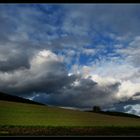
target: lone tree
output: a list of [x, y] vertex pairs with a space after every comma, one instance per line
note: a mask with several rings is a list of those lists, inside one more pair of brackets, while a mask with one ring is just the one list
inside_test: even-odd
[[93, 109], [94, 112], [100, 112], [101, 110], [102, 109], [98, 106], [94, 106]]

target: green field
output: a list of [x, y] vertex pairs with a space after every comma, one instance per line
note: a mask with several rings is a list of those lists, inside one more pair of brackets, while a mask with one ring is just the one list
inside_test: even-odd
[[[50, 134], [51, 135], [56, 134], [56, 130], [61, 136], [64, 132], [66, 134], [68, 133], [67, 132], [71, 132], [75, 131], [71, 129], [76, 129], [75, 132], [78, 131], [80, 135], [85, 134], [87, 134], [94, 135], [93, 130], [92, 129], [96, 130], [94, 132], [99, 131], [101, 135], [105, 132], [104, 129], [109, 129], [108, 132], [111, 130], [113, 135], [113, 128], [116, 132], [117, 130], [116, 134], [120, 134], [118, 132], [124, 133], [123, 132], [123, 130], [127, 130], [130, 135], [129, 130], [130, 129], [131, 129], [131, 133], [134, 129], [136, 131], [132, 134], [140, 134], [140, 119], [138, 118], [121, 117], [115, 116], [106, 115], [97, 113], [85, 112], [75, 110], [71, 110], [54, 107], [50, 107], [41, 105], [36, 105], [30, 104], [20, 103], [5, 101], [0, 101], [0, 135], [7, 135], [14, 134], [18, 135], [23, 134], [24, 136], [24, 133], [34, 135], [37, 131], [39, 136], [41, 132], [44, 135]], [[82, 133], [83, 130], [89, 132]], [[34, 133], [29, 133], [32, 131]], [[68, 131], [65, 132], [64, 130]], [[61, 133], [58, 132], [61, 131]], [[101, 130], [102, 127], [102, 132]], [[123, 129], [122, 131], [120, 130]]]

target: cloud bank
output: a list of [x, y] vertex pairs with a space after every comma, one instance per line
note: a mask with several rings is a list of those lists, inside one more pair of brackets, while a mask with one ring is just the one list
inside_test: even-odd
[[125, 5], [118, 4], [118, 5], [109, 4], [105, 5], [87, 4], [70, 5], [58, 4], [54, 5], [50, 4], [18, 4], [8, 5], [2, 4], [0, 7], [0, 59], [0, 91], [20, 96], [48, 104], [62, 106], [82, 108], [91, 108], [95, 105], [99, 105], [104, 109], [113, 109], [119, 111], [127, 112], [140, 115], [139, 109], [140, 93], [140, 64], [139, 60], [140, 52], [140, 42], [139, 25], [140, 19], [138, 14], [140, 9], [139, 5], [132, 4], [132, 5], [125, 4]]

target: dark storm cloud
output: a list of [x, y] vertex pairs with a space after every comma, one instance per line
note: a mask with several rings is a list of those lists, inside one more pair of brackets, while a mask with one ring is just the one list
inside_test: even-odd
[[[40, 71], [40, 74], [36, 77], [35, 78], [31, 77], [32, 79], [31, 81], [28, 77], [24, 82], [24, 86], [17, 87], [15, 92], [18, 92], [19, 94], [28, 95], [33, 93], [34, 92], [40, 92], [48, 94], [59, 94], [58, 90], [65, 86], [75, 79], [75, 77], [73, 76], [67, 76], [66, 70], [65, 72], [63, 69], [65, 67], [61, 65], [63, 64], [56, 63], [52, 63], [47, 65], [46, 70], [49, 67], [50, 70], [43, 71], [42, 74]], [[55, 72], [54, 70], [55, 68]]]
[[58, 90], [65, 86], [66, 86], [73, 82], [78, 76], [73, 76], [75, 75], [68, 76], [68, 73], [65, 66], [59, 57], [50, 51], [48, 50], [39, 51], [36, 55], [35, 53], [34, 57], [30, 60], [30, 68], [26, 69], [20, 69], [11, 73], [12, 72], [6, 73], [0, 72], [0, 79], [1, 83], [0, 88], [1, 90], [9, 93], [18, 95], [23, 96], [30, 96], [35, 92], [44, 92], [47, 94], [59, 94]]
[[[131, 99], [129, 99], [124, 101], [118, 102], [116, 103], [111, 106], [112, 108], [113, 106], [113, 110], [123, 112], [129, 112], [133, 114], [132, 108], [134, 107], [132, 106], [138, 105], [140, 103], [140, 99], [135, 99], [137, 100]], [[110, 109], [109, 105], [107, 109], [107, 107], [104, 109], [110, 110]], [[135, 113], [135, 114], [140, 115], [139, 113]], [[137, 109], [135, 110], [134, 108], [133, 110], [137, 111]]]
[[136, 97], [140, 97], [139, 94], [140, 96], [140, 93], [135, 93], [132, 97], [124, 99], [121, 101], [117, 101], [117, 102], [112, 104], [112, 105], [102, 107], [104, 108], [102, 109], [108, 110], [112, 110], [113, 107], [113, 110], [121, 112], [131, 113], [136, 115], [140, 115], [139, 109], [134, 106], [138, 106], [140, 102], [140, 98], [135, 99], [137, 98], [133, 98]]
[[5, 72], [11, 72], [15, 70], [22, 69], [29, 69], [30, 67], [30, 60], [36, 52], [36, 51], [41, 48], [39, 46], [38, 49], [34, 46], [33, 48], [33, 44], [29, 43], [31, 42], [25, 41], [21, 41], [20, 43], [17, 41], [8, 41], [10, 42], [6, 41], [8, 42], [4, 44], [6, 45], [0, 45], [0, 71]]
[[80, 77], [79, 82], [79, 84], [77, 85], [73, 85], [73, 84], [66, 86], [63, 88], [59, 90], [58, 89], [59, 94], [46, 95], [46, 98], [44, 93], [44, 95], [39, 94], [39, 96], [34, 98], [34, 100], [39, 101], [43, 101], [44, 103], [57, 105], [62, 106], [70, 106], [82, 108], [92, 108], [93, 105], [98, 105], [103, 106], [109, 104], [113, 104], [111, 103], [115, 101], [114, 95], [117, 91], [120, 84], [117, 83], [111, 84], [107, 87], [99, 86], [97, 82], [95, 82], [90, 79], [81, 79]]
[[29, 61], [27, 55], [23, 53], [18, 53], [20, 54], [16, 54], [15, 56], [8, 56], [10, 57], [6, 56], [9, 58], [5, 61], [4, 59], [4, 61], [0, 60], [0, 71], [6, 72], [11, 71], [18, 70], [16, 69], [23, 68], [27, 68], [27, 70], [30, 66]]

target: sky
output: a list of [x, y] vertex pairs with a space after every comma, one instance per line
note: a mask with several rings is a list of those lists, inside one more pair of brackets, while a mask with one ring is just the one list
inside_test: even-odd
[[92, 109], [93, 105], [98, 105], [104, 110], [109, 110], [118, 111], [135, 114], [140, 116], [140, 34], [140, 4], [0, 4], [0, 91], [19, 96], [43, 103], [50, 105], [72, 108], [87, 109]]

